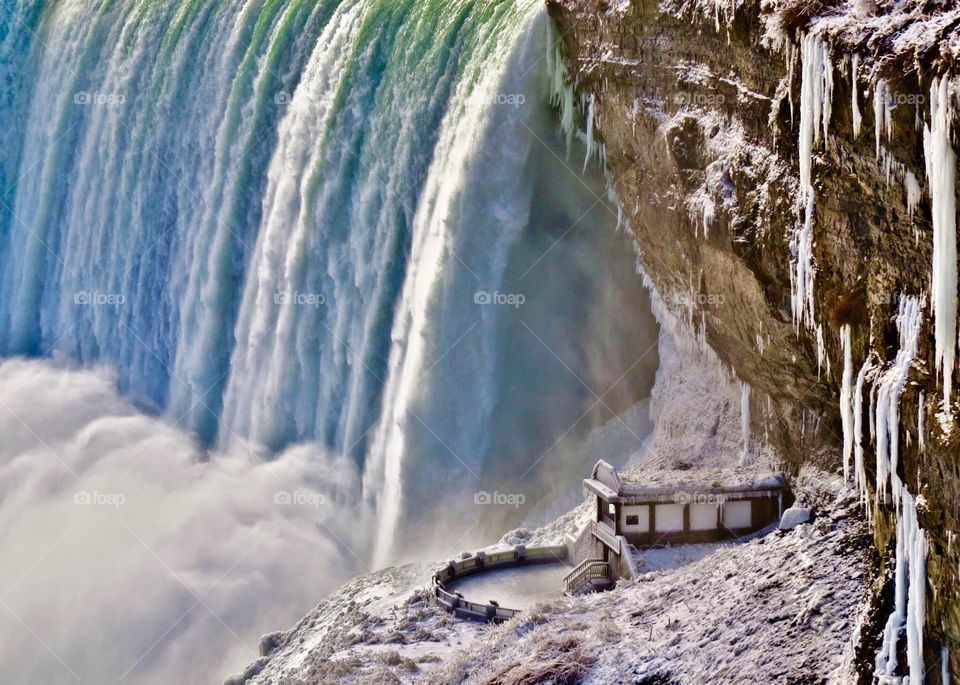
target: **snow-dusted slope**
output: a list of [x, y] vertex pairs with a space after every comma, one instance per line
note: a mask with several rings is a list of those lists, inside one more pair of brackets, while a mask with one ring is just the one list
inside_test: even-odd
[[[846, 682], [867, 594], [869, 535], [860, 511], [857, 490], [844, 485], [841, 478], [810, 468], [796, 480], [799, 500], [815, 508], [815, 520], [788, 532], [771, 532], [744, 542], [691, 546], [638, 554], [639, 577], [607, 593], [578, 598], [562, 597], [534, 606], [525, 614], [497, 628], [456, 620], [435, 605], [428, 588], [433, 565], [423, 564], [387, 569], [357, 578], [319, 605], [290, 631], [267, 639], [269, 654], [250, 667], [251, 685], [281, 685], [329, 683], [488, 683], [593, 682], [707, 683], [774, 682], [790, 677], [800, 682]], [[741, 450], [739, 384], [708, 350], [676, 344], [669, 332], [684, 328], [660, 309], [662, 373], [658, 375], [651, 408], [656, 428], [643, 451], [623, 473], [673, 466], [682, 459], [694, 476], [697, 470], [737, 464]], [[588, 523], [592, 509], [585, 503], [537, 530], [510, 530], [498, 544], [557, 544], [577, 535]]]
[[801, 498], [815, 507], [816, 520], [788, 532], [776, 531], [748, 542], [691, 547], [671, 568], [641, 574], [637, 580], [622, 582], [615, 591], [578, 598], [561, 598], [535, 606], [524, 615], [496, 627], [454, 620], [434, 604], [427, 589], [429, 565], [404, 566], [357, 578], [319, 606], [289, 632], [276, 638], [277, 644], [250, 685], [393, 682], [442, 684], [459, 683], [574, 682], [559, 679], [564, 673], [588, 683], [694, 683], [851, 682], [850, 668], [861, 621], [866, 617], [869, 534], [859, 511], [857, 492], [844, 486], [841, 480], [811, 469], [798, 482]]

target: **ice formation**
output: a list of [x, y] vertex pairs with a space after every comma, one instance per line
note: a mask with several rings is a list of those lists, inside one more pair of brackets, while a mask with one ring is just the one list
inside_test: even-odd
[[952, 115], [950, 100], [950, 81], [934, 79], [930, 92], [930, 125], [924, 129], [924, 149], [927, 176], [930, 187], [933, 234], [933, 257], [931, 287], [931, 299], [934, 322], [936, 369], [942, 372], [944, 409], [949, 415], [957, 339], [957, 253], [955, 185], [956, 181], [956, 157], [950, 141], [950, 123]]
[[[885, 501], [887, 488], [893, 485], [892, 480], [896, 475], [899, 458], [899, 412], [900, 398], [912, 364], [917, 353], [922, 316], [920, 298], [903, 295], [900, 302], [897, 324], [900, 341], [900, 348], [892, 365], [877, 378], [874, 385], [875, 391], [874, 419], [875, 423], [877, 495], [881, 501]], [[894, 501], [900, 496], [899, 488], [892, 486]]]
[[821, 370], [825, 367], [827, 374], [830, 375], [831, 366], [829, 357], [826, 351], [826, 349], [822, 325], [818, 324], [816, 328], [817, 358], [818, 364], [818, 381], [820, 378]]
[[895, 588], [894, 609], [885, 626], [882, 643], [875, 662], [875, 675], [883, 682], [896, 675], [898, 663], [898, 646], [900, 635], [906, 631], [908, 677], [901, 682], [920, 685], [924, 680], [923, 645], [923, 629], [925, 621], [926, 581], [926, 561], [928, 546], [925, 533], [918, 523], [916, 501], [897, 478], [897, 485], [901, 491], [901, 505], [898, 510], [897, 537], [894, 577]]
[[[898, 682], [898, 651], [901, 635], [906, 633], [908, 682], [920, 684], [923, 680], [923, 630], [925, 619], [927, 539], [918, 522], [917, 500], [909, 491], [898, 475], [899, 454], [900, 400], [912, 364], [917, 354], [922, 320], [923, 296], [902, 296], [896, 321], [900, 343], [896, 358], [887, 368], [874, 372], [873, 360], [869, 357], [859, 372], [853, 393], [852, 426], [856, 482], [870, 517], [872, 509], [866, 499], [868, 493], [862, 439], [862, 395], [864, 382], [870, 376], [874, 378], [870, 396], [870, 423], [876, 449], [876, 495], [878, 503], [887, 501], [887, 493], [891, 493], [897, 521], [894, 579], [895, 589], [894, 608], [885, 625], [882, 644], [875, 661], [875, 675], [882, 682]], [[846, 473], [850, 403], [849, 386], [853, 360], [848, 358], [850, 348], [849, 329], [845, 325], [841, 332], [844, 351], [844, 379], [841, 394], [841, 411], [844, 427], [844, 459]]]
[[751, 386], [744, 382], [741, 386], [741, 426], [743, 445], [740, 460], [741, 465], [749, 465], [752, 461], [752, 457], [750, 449], [750, 427], [751, 423], [750, 404]]
[[859, 54], [853, 53], [851, 60], [851, 82], [852, 104], [853, 129], [854, 137], [858, 137], [862, 129], [862, 116], [859, 105], [859, 96], [857, 86], [857, 77], [859, 65]]
[[560, 48], [560, 38], [556, 35], [552, 22], [547, 22], [546, 61], [546, 72], [548, 76], [548, 97], [550, 104], [560, 110], [560, 127], [566, 137], [567, 151], [569, 153], [573, 138], [576, 133], [574, 94], [575, 85], [566, 67]]
[[881, 151], [881, 139], [884, 132], [886, 132], [888, 141], [892, 134], [893, 127], [892, 120], [892, 112], [890, 92], [888, 85], [884, 80], [878, 80], [875, 85], [874, 96], [875, 130], [876, 155], [880, 159]]
[[583, 168], [583, 172], [585, 173], [589, 164], [590, 160], [594, 153], [595, 144], [594, 133], [595, 103], [595, 97], [591, 93], [588, 98], [586, 121], [586, 150]]
[[872, 512], [867, 500], [868, 493], [866, 485], [867, 481], [863, 443], [863, 433], [862, 429], [863, 417], [863, 389], [867, 377], [873, 369], [873, 357], [868, 357], [858, 374], [855, 386], [853, 401], [854, 461], [855, 481], [869, 519]]
[[812, 183], [812, 161], [813, 149], [820, 141], [822, 136], [825, 143], [831, 115], [831, 98], [833, 87], [833, 68], [827, 45], [817, 36], [810, 34], [802, 39], [802, 57], [799, 146], [800, 162], [800, 203], [804, 210], [804, 220], [792, 241], [796, 260], [795, 269], [791, 276], [793, 319], [798, 328], [802, 322], [813, 327], [814, 280], [815, 274], [812, 262], [813, 242], [813, 217], [815, 205], [815, 193]]
[[849, 482], [851, 461], [854, 443], [853, 436], [853, 407], [852, 400], [853, 368], [851, 342], [851, 331], [849, 323], [841, 327], [841, 344], [844, 360], [841, 389], [840, 407], [843, 441], [843, 453], [844, 475], [845, 480]]
[[904, 176], [904, 186], [906, 195], [907, 205], [909, 216], [912, 219], [921, 199], [922, 190], [918, 180], [914, 174], [910, 171], [906, 170]]

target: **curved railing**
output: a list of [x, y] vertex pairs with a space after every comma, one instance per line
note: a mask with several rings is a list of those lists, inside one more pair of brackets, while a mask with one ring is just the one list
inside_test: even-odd
[[488, 552], [481, 551], [473, 554], [466, 553], [461, 559], [452, 560], [433, 575], [432, 581], [434, 594], [440, 605], [455, 613], [458, 617], [487, 622], [503, 622], [519, 614], [521, 610], [502, 607], [496, 602], [480, 603], [467, 600], [458, 592], [446, 589], [448, 584], [471, 575], [491, 570], [527, 565], [564, 561], [567, 556], [567, 547], [562, 545], [528, 547], [519, 545], [512, 548]]

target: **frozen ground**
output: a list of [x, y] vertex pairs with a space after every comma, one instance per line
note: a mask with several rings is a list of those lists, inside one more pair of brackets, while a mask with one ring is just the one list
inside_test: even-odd
[[475, 643], [453, 655], [449, 663], [425, 680], [430, 683], [544, 682], [560, 673], [579, 674], [587, 683], [851, 683], [844, 661], [866, 597], [867, 549], [869, 542], [866, 526], [858, 514], [856, 494], [821, 476], [817, 489], [824, 487], [830, 501], [818, 511], [817, 520], [786, 533], [778, 532], [742, 544], [721, 546], [692, 564], [644, 573], [637, 580], [623, 583], [614, 591], [575, 599], [565, 598], [536, 606], [528, 615], [486, 631]]
[[832, 476], [808, 470], [800, 483], [799, 498], [815, 507], [815, 521], [788, 532], [774, 531], [761, 538], [739, 544], [699, 545], [645, 553], [648, 564], [636, 580], [623, 582], [613, 591], [579, 598], [558, 597], [537, 603], [521, 616], [498, 627], [455, 620], [433, 603], [428, 588], [431, 565], [410, 565], [360, 576], [319, 606], [288, 633], [284, 634], [254, 684], [291, 685], [322, 683], [535, 683], [572, 675], [590, 683], [850, 683], [846, 660], [865, 603], [869, 536], [859, 512], [857, 496]]
[[[455, 619], [435, 604], [428, 589], [433, 564], [417, 564], [383, 570], [357, 578], [321, 604], [290, 631], [280, 635], [251, 685], [312, 685], [320, 683], [525, 684], [556, 682], [679, 684], [780, 683], [848, 683], [852, 641], [866, 612], [870, 539], [856, 491], [845, 486], [839, 477], [809, 469], [792, 483], [799, 502], [814, 509], [813, 522], [735, 544], [700, 545], [641, 552], [638, 579], [621, 583], [614, 591], [575, 598], [560, 596], [537, 603], [517, 618], [495, 627]], [[667, 335], [661, 336], [661, 366], [653, 399], [654, 430], [637, 462], [645, 471], [657, 466], [673, 468], [679, 459], [694, 469], [729, 466], [738, 462], [741, 442], [738, 382], [694, 350], [675, 348]], [[498, 544], [560, 544], [578, 535], [590, 520], [590, 507], [583, 503], [540, 529], [509, 531]]]

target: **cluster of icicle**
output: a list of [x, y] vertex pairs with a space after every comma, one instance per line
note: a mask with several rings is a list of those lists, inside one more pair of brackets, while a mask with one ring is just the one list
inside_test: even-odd
[[937, 370], [942, 372], [944, 412], [949, 416], [957, 340], [957, 287], [958, 283], [955, 185], [956, 181], [956, 159], [950, 138], [950, 123], [952, 116], [949, 81], [934, 79], [930, 92], [930, 124], [924, 128], [924, 150], [927, 176], [930, 188], [933, 235], [933, 257], [931, 287], [931, 301], [934, 319], [935, 349], [935, 362]]
[[[925, 611], [927, 539], [917, 520], [917, 501], [898, 476], [899, 450], [899, 399], [917, 348], [920, 325], [920, 302], [912, 298], [902, 299], [898, 321], [901, 343], [897, 358], [886, 372], [874, 371], [875, 361], [869, 358], [858, 375], [855, 389], [850, 389], [849, 329], [844, 331], [845, 372], [841, 400], [844, 431], [845, 465], [848, 471], [852, 443], [856, 482], [865, 500], [867, 492], [862, 440], [859, 426], [863, 384], [869, 375], [877, 375], [871, 393], [871, 432], [876, 442], [876, 498], [885, 503], [888, 490], [897, 515], [895, 578], [895, 607], [887, 622], [875, 665], [878, 679], [895, 678], [898, 666], [898, 644], [901, 633], [906, 632], [909, 683], [923, 683], [923, 635]], [[946, 78], [933, 80], [930, 90], [930, 118], [923, 131], [924, 157], [931, 201], [933, 244], [930, 305], [935, 339], [935, 364], [943, 387], [942, 424], [947, 430], [951, 422], [952, 377], [956, 361], [958, 304], [957, 300], [956, 157], [950, 137], [952, 84]], [[878, 160], [881, 156], [881, 139], [884, 131], [889, 141], [892, 129], [891, 99], [888, 86], [882, 81], [875, 86], [875, 136]], [[902, 172], [910, 217], [916, 211], [922, 192], [918, 179], [908, 170]], [[926, 394], [920, 392], [917, 427], [920, 451], [925, 449]], [[891, 162], [887, 154], [888, 180]], [[849, 426], [852, 436], [845, 434]]]
[[815, 192], [812, 181], [812, 160], [814, 148], [822, 141], [826, 144], [832, 106], [833, 68], [828, 48], [825, 42], [817, 36], [810, 34], [802, 38], [802, 65], [801, 80], [799, 150], [800, 161], [800, 203], [803, 213], [803, 222], [794, 237], [792, 247], [795, 257], [795, 264], [791, 274], [791, 289], [793, 318], [797, 327], [804, 323], [810, 328], [814, 327], [814, 307], [813, 224], [815, 204]]
[[[561, 42], [552, 23], [548, 21], [546, 48], [547, 97], [550, 104], [559, 110], [560, 126], [566, 137], [568, 157], [574, 136], [581, 139], [587, 147], [583, 167], [584, 172], [592, 159], [596, 158], [603, 168], [606, 169], [606, 147], [602, 144], [597, 144], [595, 137], [595, 95], [586, 93], [577, 98], [575, 93], [577, 84], [568, 71], [562, 54]], [[586, 131], [581, 130], [577, 123], [578, 113], [585, 123]]]
[[[875, 661], [875, 674], [880, 681], [897, 676], [899, 636], [906, 632], [909, 683], [921, 683], [923, 679], [923, 633], [925, 610], [927, 539], [918, 522], [916, 501], [898, 475], [900, 414], [900, 399], [919, 346], [924, 296], [901, 296], [896, 322], [899, 336], [899, 348], [895, 359], [887, 366], [871, 355], [863, 365], [854, 382], [850, 326], [842, 326], [841, 337], [844, 360], [840, 404], [843, 439], [844, 473], [849, 479], [851, 471], [868, 515], [872, 515], [864, 456], [862, 421], [864, 384], [871, 382], [868, 422], [876, 456], [875, 496], [878, 503], [888, 503], [888, 493], [897, 516], [894, 609], [885, 625], [882, 644]], [[923, 414], [923, 398], [919, 414]]]
[[[841, 328], [841, 344], [844, 362], [840, 400], [845, 478], [854, 480], [870, 520], [874, 512], [869, 498], [864, 440], [864, 386], [871, 383], [868, 419], [870, 438], [876, 447], [876, 504], [892, 502], [897, 516], [895, 588], [895, 608], [887, 622], [875, 666], [879, 681], [901, 682], [896, 676], [900, 635], [906, 632], [908, 683], [923, 683], [923, 635], [925, 608], [927, 539], [917, 520], [917, 501], [898, 476], [899, 457], [900, 400], [910, 367], [917, 354], [924, 297], [901, 296], [897, 322], [901, 344], [895, 360], [888, 365], [871, 353], [854, 378], [850, 325]], [[937, 371], [942, 373], [943, 397], [942, 427], [948, 431], [951, 420], [952, 375], [956, 361], [958, 334], [956, 196], [956, 159], [950, 136], [953, 88], [948, 79], [934, 79], [930, 91], [930, 123], [924, 126], [924, 150], [932, 211], [933, 249], [930, 307], [934, 325]], [[822, 140], [826, 147], [831, 111], [834, 68], [827, 44], [816, 35], [803, 35], [799, 48], [785, 40], [788, 80], [792, 84], [798, 56], [802, 59], [799, 138], [800, 193], [798, 207], [803, 213], [802, 222], [790, 242], [795, 261], [791, 270], [791, 301], [794, 325], [816, 331], [818, 370], [830, 361], [825, 352], [822, 327], [815, 323], [814, 312], [813, 224], [816, 198], [812, 180], [813, 153]], [[906, 166], [895, 161], [881, 143], [892, 138], [895, 100], [886, 81], [876, 80], [873, 91], [876, 155], [886, 170], [888, 184], [893, 173], [902, 179], [911, 220], [923, 196], [920, 181]], [[854, 136], [859, 136], [863, 125], [857, 81], [861, 58], [854, 53], [850, 63]], [[920, 393], [918, 417], [919, 449], [925, 449], [925, 395]], [[794, 108], [792, 89], [788, 88], [792, 124]], [[919, 240], [919, 231], [914, 227], [915, 240]]]

